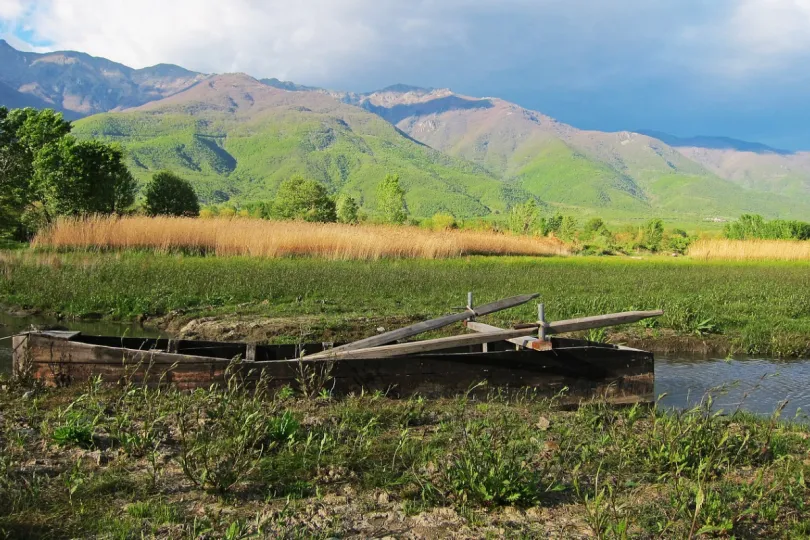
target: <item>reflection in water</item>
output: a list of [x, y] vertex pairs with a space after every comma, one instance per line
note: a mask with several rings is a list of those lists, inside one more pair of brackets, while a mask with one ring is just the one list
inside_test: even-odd
[[776, 411], [782, 402], [787, 401], [781, 418], [792, 419], [797, 415], [806, 421], [810, 406], [810, 360], [779, 360], [740, 358], [727, 360], [717, 359], [674, 357], [667, 358], [656, 356], [656, 395], [665, 394], [660, 404], [672, 407], [690, 407], [696, 405], [710, 392], [713, 400], [714, 409], [730, 413], [738, 409], [769, 415]]
[[[739, 408], [762, 414], [772, 414], [785, 399], [788, 403], [782, 414], [783, 418], [791, 418], [810, 411], [810, 360], [781, 361], [762, 359], [739, 359], [728, 360], [679, 355], [667, 357], [656, 356], [656, 395], [664, 395], [661, 404], [668, 407], [690, 407], [696, 405], [711, 391], [715, 408], [731, 413]], [[61, 325], [92, 335], [103, 335], [147, 337], [159, 337], [160, 333], [153, 329], [144, 329], [139, 326], [104, 322], [61, 322], [41, 317], [18, 318], [0, 314], [0, 373], [11, 372], [11, 340], [4, 338], [29, 329], [31, 325]]]

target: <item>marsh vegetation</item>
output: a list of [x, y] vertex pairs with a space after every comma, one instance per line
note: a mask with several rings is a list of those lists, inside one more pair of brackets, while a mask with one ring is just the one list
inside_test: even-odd
[[129, 538], [153, 535], [172, 538], [268, 536], [290, 538], [367, 537], [385, 529], [422, 536], [511, 537], [683, 538], [710, 535], [793, 537], [810, 534], [807, 449], [810, 432], [805, 425], [781, 422], [778, 409], [771, 417], [754, 417], [739, 411], [712, 413], [710, 395], [699, 406], [679, 413], [645, 405], [615, 410], [596, 401], [569, 412], [559, 408], [555, 399], [538, 399], [529, 390], [508, 395], [492, 389], [485, 400], [464, 395], [442, 400], [393, 400], [380, 393], [334, 399], [326, 389], [307, 399], [291, 386], [271, 395], [259, 387], [246, 388], [234, 377], [226, 387], [188, 392], [133, 385], [105, 389], [94, 380], [79, 388], [29, 390], [6, 380], [0, 407], [0, 534]]

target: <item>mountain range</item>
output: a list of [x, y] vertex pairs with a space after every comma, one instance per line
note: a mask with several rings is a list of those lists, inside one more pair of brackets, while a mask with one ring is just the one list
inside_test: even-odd
[[132, 172], [143, 182], [155, 171], [167, 167], [191, 179], [204, 202], [262, 200], [272, 196], [281, 180], [297, 173], [320, 180], [334, 193], [349, 193], [372, 212], [376, 205], [375, 185], [388, 173], [400, 174], [411, 213], [419, 217], [445, 211], [462, 218], [504, 212], [512, 204], [534, 198], [549, 211], [555, 209], [585, 215], [626, 218], [656, 216], [675, 219], [733, 218], [746, 211], [773, 217], [810, 218], [810, 152], [787, 152], [762, 145], [718, 137], [680, 138], [652, 131], [603, 132], [582, 130], [495, 97], [476, 98], [441, 89], [426, 89], [399, 84], [371, 93], [338, 92], [272, 79], [258, 80], [244, 74], [200, 74], [167, 63], [139, 70], [79, 52], [30, 53], [18, 51], [0, 39], [0, 105], [52, 107], [74, 120], [74, 134], [118, 142], [125, 147]]

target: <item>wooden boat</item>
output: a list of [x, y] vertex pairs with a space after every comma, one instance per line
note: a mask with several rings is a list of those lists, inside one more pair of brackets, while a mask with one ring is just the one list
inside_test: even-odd
[[[298, 360], [303, 347], [294, 345], [271, 345], [84, 335], [71, 332], [43, 332], [18, 335], [13, 339], [15, 372], [27, 372], [48, 385], [64, 386], [87, 380], [96, 375], [111, 384], [125, 381], [172, 384], [182, 388], [206, 387], [225, 380], [226, 371], [235, 359], [233, 370], [249, 381], [256, 381], [263, 371], [271, 387], [300, 386], [302, 378], [312, 374], [321, 379], [326, 389], [338, 394], [379, 390], [394, 396], [421, 395], [428, 396], [451, 395], [466, 391], [477, 384], [486, 381], [485, 390], [495, 387], [514, 389], [532, 387], [541, 395], [554, 396], [566, 387], [565, 401], [604, 397], [615, 402], [652, 401], [654, 388], [654, 361], [651, 353], [625, 347], [570, 339], [551, 338], [548, 350], [516, 349], [515, 345], [505, 341], [479, 345], [461, 347], [434, 352], [390, 358], [351, 360]], [[324, 351], [324, 344], [307, 344], [302, 350], [311, 353]]]
[[[654, 396], [654, 360], [651, 353], [622, 346], [556, 337], [552, 334], [637, 321], [662, 312], [631, 312], [546, 323], [541, 304], [537, 323], [506, 330], [476, 322], [474, 317], [528, 302], [537, 295], [524, 295], [473, 308], [471, 296], [464, 311], [387, 332], [352, 343], [335, 346], [328, 344], [280, 345], [84, 335], [78, 332], [60, 331], [27, 332], [13, 337], [14, 372], [21, 376], [30, 375], [50, 386], [65, 386], [97, 376], [109, 383], [171, 384], [184, 389], [221, 384], [233, 375], [250, 385], [261, 379], [273, 389], [288, 385], [311, 393], [322, 388], [335, 394], [381, 391], [390, 396], [422, 395], [427, 396], [455, 395], [476, 388], [478, 394], [494, 387], [512, 390], [531, 388], [538, 396], [561, 396], [561, 402], [578, 402], [598, 397], [616, 403], [650, 402]], [[463, 320], [471, 334], [404, 343], [398, 341]]]

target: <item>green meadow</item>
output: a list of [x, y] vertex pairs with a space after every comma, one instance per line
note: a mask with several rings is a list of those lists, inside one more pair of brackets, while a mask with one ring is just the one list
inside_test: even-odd
[[[36, 310], [69, 318], [98, 318], [126, 321], [138, 319], [159, 324], [169, 313], [187, 320], [197, 317], [277, 318], [291, 322], [275, 336], [281, 340], [329, 338], [339, 340], [373, 332], [378, 323], [394, 325], [444, 314], [466, 302], [466, 293], [473, 290], [477, 304], [530, 291], [540, 293], [549, 320], [639, 309], [664, 309], [664, 316], [654, 321], [613, 330], [589, 337], [618, 340], [638, 339], [654, 348], [655, 342], [716, 343], [720, 352], [790, 357], [807, 355], [810, 342], [810, 263], [739, 263], [694, 261], [686, 258], [573, 257], [567, 258], [477, 257], [443, 260], [327, 261], [309, 258], [264, 259], [243, 257], [209, 257], [132, 252], [111, 253], [89, 252], [58, 253], [17, 250], [4, 252], [0, 261], [0, 302], [8, 308]], [[531, 304], [487, 317], [494, 324], [505, 325], [536, 319], [536, 306]], [[307, 320], [303, 329], [294, 321]]]

